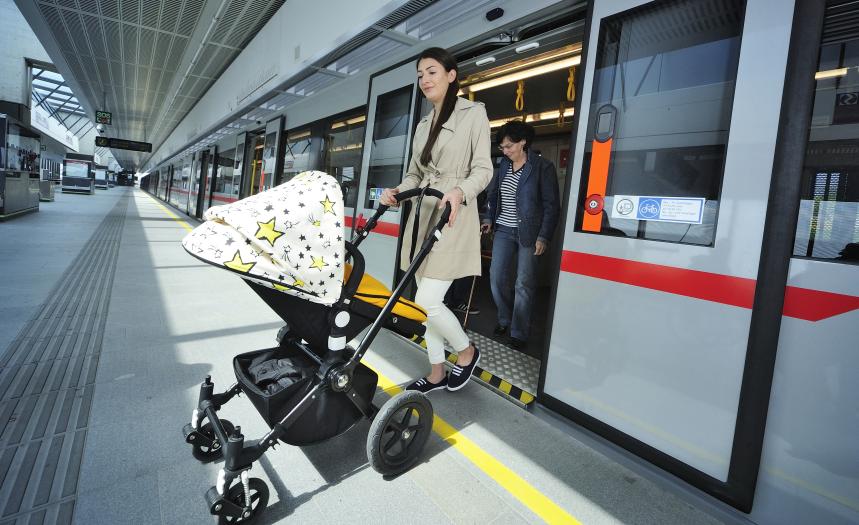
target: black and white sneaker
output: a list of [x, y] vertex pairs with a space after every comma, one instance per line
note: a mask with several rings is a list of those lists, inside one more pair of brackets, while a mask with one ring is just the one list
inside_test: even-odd
[[450, 391], [456, 391], [464, 387], [474, 372], [480, 358], [480, 352], [476, 345], [474, 347], [474, 355], [470, 364], [465, 366], [453, 365], [452, 369], [449, 375], [447, 389]]
[[408, 385], [405, 389], [407, 391], [417, 391], [425, 394], [432, 391], [442, 389], [448, 387], [448, 377], [447, 375], [438, 383], [432, 383], [428, 381], [426, 377], [421, 378]]

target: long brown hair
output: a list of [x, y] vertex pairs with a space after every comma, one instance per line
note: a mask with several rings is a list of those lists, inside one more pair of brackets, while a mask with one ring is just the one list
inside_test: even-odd
[[427, 141], [420, 156], [420, 163], [426, 166], [432, 160], [431, 151], [437, 139], [443, 124], [449, 119], [454, 109], [459, 88], [458, 69], [457, 63], [455, 57], [445, 49], [438, 47], [432, 47], [423, 51], [418, 58], [417, 63], [426, 58], [434, 59], [442, 65], [446, 73], [452, 70], [457, 71], [457, 77], [449, 85], [442, 104], [441, 109], [429, 133]]

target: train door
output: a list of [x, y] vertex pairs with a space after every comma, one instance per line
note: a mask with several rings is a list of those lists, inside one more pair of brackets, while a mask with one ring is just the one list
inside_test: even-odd
[[741, 393], [754, 386], [744, 382], [749, 332], [780, 113], [793, 12], [792, 0], [705, 0], [662, 0], [596, 0], [591, 3], [579, 107], [567, 191], [563, 246], [553, 309], [553, 323], [538, 394], [541, 402], [721, 499], [748, 511], [758, 466], [749, 456], [749, 421], [740, 419]]
[[189, 182], [189, 195], [187, 212], [189, 216], [196, 217], [201, 209], [201, 200], [204, 193], [203, 188], [205, 184], [205, 168], [207, 157], [207, 151], [202, 150], [195, 153], [192, 163], [192, 170]]
[[246, 133], [246, 146], [244, 175], [242, 197], [254, 195], [262, 191], [265, 185], [266, 174], [263, 161], [265, 141], [265, 130], [261, 129]]
[[[394, 187], [402, 181], [409, 159], [412, 131], [415, 127], [416, 71], [415, 64], [411, 61], [403, 65], [373, 77], [371, 82], [361, 170], [361, 178], [356, 206], [356, 213], [367, 218], [373, 215], [383, 189]], [[387, 285], [394, 282], [401, 211], [392, 208], [384, 214], [375, 230], [364, 242], [361, 250], [366, 260], [368, 272]]]
[[[857, 346], [859, 318], [859, 104], [859, 26], [846, 23], [859, 17], [859, 3], [827, 0], [825, 9], [817, 5], [812, 10], [824, 11], [801, 18], [806, 29], [817, 24], [822, 29], [820, 37], [807, 43], [817, 57], [813, 93], [798, 93], [799, 103], [786, 105], [809, 119], [799, 130], [808, 131], [807, 144], [800, 144], [791, 162], [801, 166], [801, 178], [789, 179], [798, 190], [798, 210], [788, 215], [797, 219], [789, 268], [758, 485], [753, 518], [758, 522], [813, 522], [833, 524], [859, 524], [859, 412], [856, 408], [859, 391], [854, 372], [859, 369]], [[802, 71], [803, 78], [811, 77], [811, 71]]]

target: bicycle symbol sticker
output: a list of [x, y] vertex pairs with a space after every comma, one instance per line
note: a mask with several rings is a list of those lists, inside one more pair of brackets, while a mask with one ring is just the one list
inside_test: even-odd
[[642, 219], [654, 219], [659, 217], [660, 211], [660, 205], [659, 201], [652, 199], [645, 199], [640, 201], [639, 206], [639, 217]]

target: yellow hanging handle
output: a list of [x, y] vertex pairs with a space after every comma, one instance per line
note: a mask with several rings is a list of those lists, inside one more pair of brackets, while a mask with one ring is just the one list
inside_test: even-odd
[[571, 101], [571, 102], [575, 100], [575, 91], [574, 87], [575, 75], [575, 67], [570, 67], [569, 70], [568, 84], [567, 86], [566, 97], [567, 101]]
[[469, 92], [468, 95], [468, 100], [473, 102], [475, 100], [475, 96], [474, 92]]
[[562, 101], [559, 106], [559, 113], [557, 121], [557, 127], [562, 128], [564, 124], [564, 116], [566, 108], [565, 107], [565, 103]]
[[524, 84], [524, 80], [519, 80], [517, 89], [516, 94], [516, 98], [514, 107], [518, 111], [522, 111], [524, 107], [524, 90], [525, 92]]

